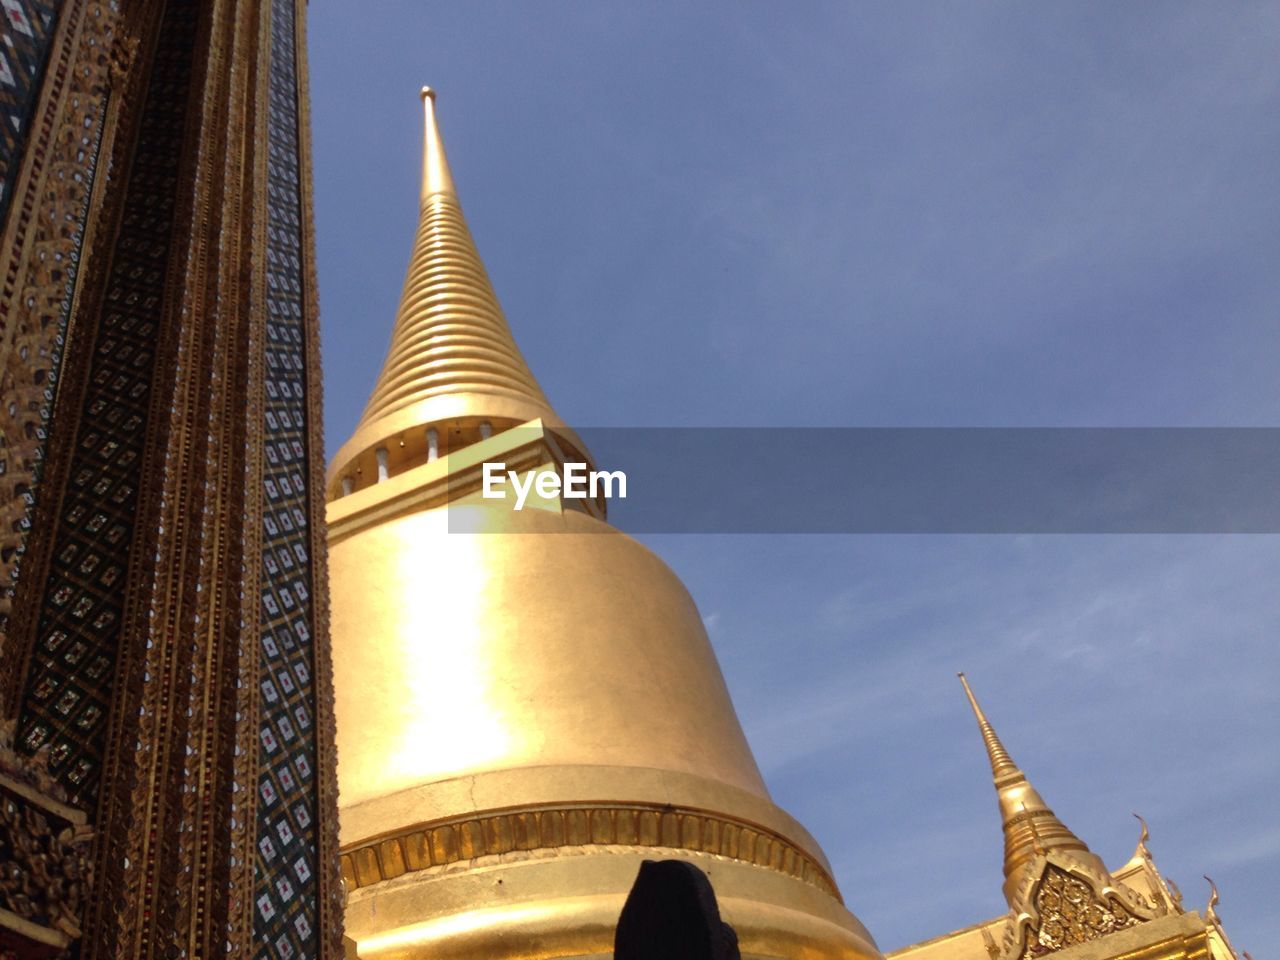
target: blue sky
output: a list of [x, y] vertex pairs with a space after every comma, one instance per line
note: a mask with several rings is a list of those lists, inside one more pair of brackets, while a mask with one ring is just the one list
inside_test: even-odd
[[[328, 445], [334, 451], [356, 423], [385, 351], [416, 220], [420, 85], [431, 83], [467, 217], [521, 348], [561, 416], [579, 426], [1280, 426], [1280, 177], [1279, 8], [1272, 4], [681, 4], [378, 2], [361, 18], [339, 3], [310, 5], [311, 78]], [[1136, 839], [1135, 809], [1150, 821], [1158, 863], [1198, 906], [1213, 875], [1236, 947], [1258, 952], [1277, 939], [1280, 765], [1278, 538], [1259, 536], [724, 536], [646, 537], [683, 578], [701, 607], [750, 740], [777, 800], [810, 827], [832, 860], [847, 901], [887, 950], [1000, 913], [1001, 846], [988, 770], [954, 672], [966, 669], [1007, 745], [1063, 819], [1111, 864], [1127, 860]]]

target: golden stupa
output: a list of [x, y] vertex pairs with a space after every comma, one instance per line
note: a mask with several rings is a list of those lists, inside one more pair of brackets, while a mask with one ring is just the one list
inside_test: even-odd
[[606, 524], [604, 502], [545, 499], [523, 512], [479, 496], [484, 461], [523, 471], [557, 470], [566, 460], [591, 462], [583, 444], [555, 415], [514, 342], [465, 224], [436, 124], [433, 92], [422, 91], [426, 120], [420, 222], [388, 356], [360, 424], [330, 465], [327, 487], [343, 870], [348, 893], [345, 929], [362, 959], [610, 957], [617, 918], [642, 861], [682, 857], [710, 875], [725, 919], [737, 930], [744, 958], [874, 958], [880, 953], [862, 924], [844, 907], [822, 850], [802, 826], [772, 802], [740, 726], [696, 606], [676, 576], [649, 550]]

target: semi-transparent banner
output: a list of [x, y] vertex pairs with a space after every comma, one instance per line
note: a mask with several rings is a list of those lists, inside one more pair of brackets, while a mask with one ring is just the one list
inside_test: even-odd
[[450, 529], [455, 532], [581, 530], [593, 525], [495, 522], [501, 511], [574, 509], [606, 514], [610, 525], [630, 533], [1073, 533], [1280, 533], [1280, 428], [587, 428], [570, 430], [517, 428], [489, 438], [484, 452], [450, 497]]

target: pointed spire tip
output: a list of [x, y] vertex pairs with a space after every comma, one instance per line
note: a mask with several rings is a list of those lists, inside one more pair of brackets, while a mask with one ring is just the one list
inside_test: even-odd
[[423, 166], [420, 199], [424, 204], [431, 196], [438, 194], [447, 194], [457, 196], [446, 156], [435, 113], [436, 94], [433, 88], [424, 85], [420, 95], [424, 110]]
[[982, 710], [965, 675], [962, 671], [958, 676], [975, 717], [988, 752], [993, 774], [996, 779], [1012, 775], [1021, 778], [1021, 772], [1013, 762]]

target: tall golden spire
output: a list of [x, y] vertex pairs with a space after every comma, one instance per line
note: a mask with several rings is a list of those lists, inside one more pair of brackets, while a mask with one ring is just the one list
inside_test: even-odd
[[388, 353], [376, 384], [356, 430], [335, 456], [328, 475], [331, 496], [344, 478], [353, 481], [353, 489], [365, 486], [376, 477], [375, 455], [379, 448], [394, 450], [395, 468], [403, 469], [427, 458], [426, 428], [436, 428], [440, 453], [470, 442], [482, 435], [482, 424], [495, 431], [536, 418], [555, 424], [559, 421], [517, 347], [464, 219], [436, 120], [434, 91], [424, 86], [421, 94], [425, 118], [419, 225]]
[[988, 753], [1001, 816], [1005, 842], [1004, 872], [1006, 880], [1004, 886], [1007, 899], [1013, 906], [1021, 879], [1021, 868], [1038, 854], [1054, 850], [1070, 850], [1107, 876], [1106, 867], [1088, 849], [1086, 845], [1057, 818], [1009, 755], [977, 701], [964, 674], [960, 672], [959, 677], [974, 713]]

